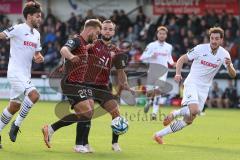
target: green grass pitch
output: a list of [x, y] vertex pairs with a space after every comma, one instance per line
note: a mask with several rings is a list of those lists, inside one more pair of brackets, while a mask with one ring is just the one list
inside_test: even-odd
[[[111, 119], [108, 114], [93, 120], [90, 136], [90, 143], [95, 150], [94, 154], [84, 154], [74, 153], [73, 149], [75, 137], [75, 124], [61, 129], [54, 134], [53, 141], [51, 149], [46, 148], [43, 141], [41, 130], [42, 125], [54, 122], [57, 118], [54, 113], [54, 109], [55, 103], [45, 102], [40, 102], [34, 106], [27, 118], [24, 122], [21, 128], [21, 132], [18, 136], [18, 140], [14, 143], [10, 142], [8, 135], [10, 124], [2, 132], [3, 149], [0, 152], [0, 160], [57, 160], [109, 160], [146, 160], [154, 159], [163, 160], [236, 160], [240, 160], [240, 129], [239, 120], [240, 110], [208, 109], [205, 116], [201, 116], [197, 118], [194, 124], [175, 134], [170, 135], [164, 138], [166, 145], [157, 145], [152, 139], [153, 133], [163, 128], [161, 121], [150, 121], [148, 113], [146, 118], [141, 107], [121, 107], [121, 112], [129, 119], [129, 131], [119, 139], [120, 145], [123, 151], [119, 153], [114, 153], [111, 149], [111, 132], [110, 125]], [[165, 107], [160, 110], [166, 114], [174, 108], [169, 107]], [[0, 101], [0, 111], [7, 105], [7, 101]]]

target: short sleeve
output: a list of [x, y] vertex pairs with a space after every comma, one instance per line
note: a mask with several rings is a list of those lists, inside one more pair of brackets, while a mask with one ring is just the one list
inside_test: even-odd
[[68, 47], [70, 50], [71, 51], [75, 49], [80, 46], [80, 39], [78, 38], [73, 38], [75, 39], [70, 39], [66, 42], [64, 46]]
[[225, 54], [225, 56], [223, 60], [223, 64], [225, 68], [227, 68], [227, 64], [225, 62], [225, 58], [227, 58], [231, 59], [229, 52], [226, 51]]
[[123, 69], [127, 66], [128, 60], [128, 54], [124, 53], [119, 53], [121, 54], [117, 54], [114, 58], [113, 61], [113, 65], [114, 65], [116, 69]]
[[42, 50], [41, 41], [40, 40], [40, 36], [39, 34], [37, 45], [37, 49], [36, 50], [37, 52]]
[[151, 57], [152, 55], [152, 48], [150, 44], [148, 45], [147, 46], [144, 51], [140, 58], [140, 60], [144, 60]]
[[18, 30], [18, 26], [16, 25], [14, 26], [12, 26], [3, 31], [3, 34], [4, 32], [7, 36], [7, 38], [12, 38], [16, 36], [17, 36], [18, 32], [19, 34]]
[[170, 53], [169, 51], [168, 58], [168, 63], [172, 65], [174, 64], [174, 62], [172, 56], [173, 47], [171, 45]]
[[187, 52], [187, 56], [190, 61], [191, 61], [198, 58], [199, 56], [199, 50], [198, 52], [199, 48], [198, 46], [197, 46], [193, 48]]

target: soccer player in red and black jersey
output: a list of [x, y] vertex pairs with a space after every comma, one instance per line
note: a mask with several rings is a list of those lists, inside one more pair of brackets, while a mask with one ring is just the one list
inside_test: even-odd
[[[97, 102], [112, 115], [113, 118], [120, 116], [117, 101], [114, 99], [117, 98], [113, 95], [108, 87], [110, 72], [113, 65], [117, 68], [119, 83], [119, 89], [125, 89], [130, 90], [128, 86], [127, 79], [126, 75], [123, 69], [125, 67], [127, 59], [124, 54], [117, 54], [121, 51], [111, 44], [111, 39], [115, 32], [115, 25], [110, 21], [106, 21], [103, 23], [103, 27], [107, 25], [109, 27], [105, 27], [106, 33], [104, 33], [102, 39], [95, 42], [92, 47], [88, 49], [87, 59], [83, 56], [81, 64], [77, 68], [73, 69], [80, 72], [84, 72], [84, 78], [76, 85], [68, 90], [67, 89], [62, 92], [75, 102], [77, 98], [80, 100], [85, 97], [89, 99], [93, 99]], [[59, 121], [51, 125], [44, 126], [43, 131], [45, 139], [45, 142], [49, 148], [50, 146], [50, 139], [54, 132], [55, 131], [60, 128], [72, 124], [78, 120], [77, 130], [78, 130], [76, 141], [75, 151], [83, 153], [91, 152], [91, 149], [88, 143], [88, 136], [91, 124], [89, 120], [92, 115], [92, 108], [79, 114], [81, 119], [75, 119], [69, 118], [70, 115], [65, 117]], [[117, 143], [118, 139], [118, 135], [113, 135], [113, 151], [120, 151], [120, 148]], [[93, 106], [92, 100], [89, 106]], [[74, 93], [72, 97], [70, 93]], [[77, 86], [79, 88], [73, 88]], [[88, 119], [83, 119], [87, 117]], [[107, 32], [112, 31], [109, 33]]]
[[[130, 90], [127, 81], [127, 77], [124, 71], [124, 69], [126, 66], [128, 58], [126, 54], [120, 50], [113, 44], [112, 45], [111, 40], [115, 33], [115, 25], [111, 20], [107, 20], [102, 23], [101, 39], [97, 40], [93, 45], [88, 51], [88, 68], [87, 73], [85, 76], [85, 83], [89, 84], [88, 86], [94, 88], [93, 93], [93, 97], [94, 101], [98, 102], [106, 111], [110, 113], [113, 119], [120, 116], [119, 108], [118, 104], [116, 100], [116, 96], [114, 96], [109, 88], [110, 72], [112, 67], [115, 67], [117, 72], [119, 89]], [[78, 146], [85, 145], [83, 146], [88, 146], [88, 137], [91, 124], [89, 124], [89, 129], [84, 131], [81, 128], [81, 122], [79, 122], [77, 126], [76, 145], [75, 150], [77, 151]], [[112, 149], [115, 151], [121, 151], [118, 142], [118, 135], [112, 132]]]
[[60, 120], [56, 122], [51, 125], [45, 125], [42, 129], [43, 134], [46, 145], [50, 148], [50, 139], [53, 133], [60, 128], [64, 126], [67, 126], [77, 121], [82, 122], [82, 126], [87, 127], [89, 120], [93, 114], [93, 108], [94, 102], [92, 99], [92, 90], [88, 88], [83, 85], [85, 75], [87, 71], [87, 58], [88, 54], [87, 51], [90, 43], [97, 39], [101, 29], [101, 22], [96, 19], [90, 19], [85, 22], [84, 28], [80, 35], [74, 39], [68, 40], [66, 44], [62, 47], [60, 52], [63, 57], [67, 60], [65, 66], [65, 76], [62, 78], [61, 83], [63, 94], [67, 96], [70, 103], [76, 114], [70, 114], [66, 116]]

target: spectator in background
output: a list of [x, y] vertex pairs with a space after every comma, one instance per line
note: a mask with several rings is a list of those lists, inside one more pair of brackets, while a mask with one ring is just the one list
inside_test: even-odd
[[71, 16], [67, 22], [69, 31], [71, 33], [75, 31], [76, 31], [76, 24], [77, 20], [76, 16], [74, 12], [73, 13], [72, 11]]
[[110, 16], [110, 20], [114, 22], [118, 28], [119, 26], [119, 22], [120, 16], [118, 10], [114, 10], [112, 15]]
[[47, 46], [47, 50], [44, 56], [44, 58], [45, 62], [44, 60], [45, 69], [48, 68], [49, 68], [50, 71], [55, 66], [57, 65], [59, 60], [57, 59], [58, 55], [58, 51], [54, 45], [54, 43], [50, 42], [49, 42]]
[[0, 68], [4, 70], [7, 70], [8, 63], [9, 55], [7, 52], [6, 48], [5, 47], [1, 47], [3, 48], [0, 48]]
[[47, 29], [48, 31], [45, 37], [44, 36], [44, 40], [43, 45], [46, 45], [50, 42], [54, 43], [57, 39], [56, 32], [55, 34], [55, 29], [52, 27], [48, 27]]
[[228, 86], [225, 90], [223, 94], [223, 100], [224, 108], [236, 108], [238, 103], [238, 99], [237, 90], [235, 86], [234, 87], [233, 82], [232, 80], [228, 80]]
[[210, 90], [209, 95], [209, 99], [207, 101], [207, 106], [210, 108], [222, 108], [223, 106], [222, 99], [223, 91], [218, 87], [218, 83], [215, 81], [214, 80], [212, 88]]
[[132, 25], [132, 24], [128, 16], [126, 15], [124, 10], [120, 10], [119, 19], [119, 25], [120, 23], [119, 30], [120, 34], [123, 34], [125, 37], [128, 32], [129, 27]]
[[138, 12], [136, 18], [136, 22], [134, 23], [142, 22], [140, 23], [145, 24], [146, 16], [143, 11], [143, 8], [141, 6], [138, 8]]

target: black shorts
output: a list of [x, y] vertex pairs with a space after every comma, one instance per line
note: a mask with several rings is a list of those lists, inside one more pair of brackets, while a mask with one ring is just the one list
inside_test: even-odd
[[88, 84], [87, 86], [92, 89], [93, 93], [93, 97], [94, 101], [98, 102], [101, 106], [105, 105], [103, 104], [110, 100], [117, 100], [117, 96], [113, 95], [111, 90], [108, 86], [102, 85], [96, 85]]
[[76, 83], [68, 82], [64, 80], [61, 81], [61, 86], [63, 95], [67, 96], [68, 100], [72, 107], [71, 106], [72, 110], [74, 106], [75, 105], [80, 102], [88, 99], [92, 99], [93, 95], [93, 93], [92, 89], [88, 87], [84, 84], [80, 83]]
[[74, 106], [75, 105], [80, 102], [88, 99], [92, 99], [97, 102], [102, 106], [103, 106], [103, 104], [110, 100], [115, 100], [118, 98], [112, 94], [111, 91], [108, 86], [102, 85], [97, 85], [82, 83], [76, 83], [68, 82], [64, 80], [62, 80], [61, 83], [62, 91], [65, 96], [67, 96], [68, 100], [71, 105], [72, 110]]

